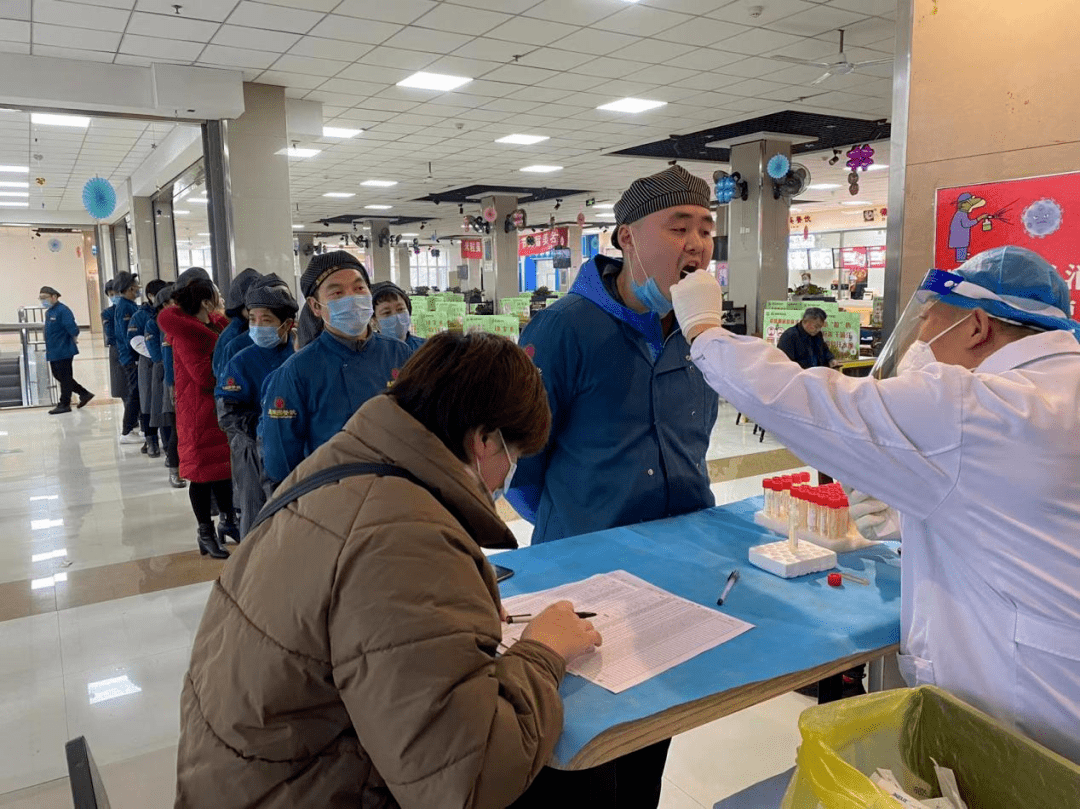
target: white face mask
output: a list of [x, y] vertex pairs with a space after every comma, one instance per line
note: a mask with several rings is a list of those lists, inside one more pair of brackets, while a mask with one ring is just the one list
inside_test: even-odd
[[929, 341], [917, 340], [911, 345], [900, 360], [897, 366], [897, 376], [910, 372], [920, 370], [933, 363], [938, 361], [931, 347], [932, 343], [970, 318], [971, 313], [944, 330]]
[[[503, 484], [490, 495], [493, 502], [501, 498], [509, 487], [516, 472], [517, 467], [517, 463], [511, 460], [507, 447], [500, 431], [500, 441], [510, 463], [508, 471], [504, 479]], [[477, 474], [483, 482], [483, 476], [480, 469], [479, 458], [476, 462]]]

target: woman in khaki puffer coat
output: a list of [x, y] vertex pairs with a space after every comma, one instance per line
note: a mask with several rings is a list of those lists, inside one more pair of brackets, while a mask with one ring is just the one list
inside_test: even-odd
[[540, 451], [547, 439], [551, 418], [540, 374], [524, 352], [507, 340], [489, 335], [443, 335], [431, 339], [411, 358], [391, 392], [366, 402], [335, 437], [305, 460], [279, 488], [278, 494], [319, 471], [344, 463], [383, 463], [403, 468], [424, 485], [396, 476], [355, 475], [305, 494], [258, 527], [242, 542], [213, 588], [196, 638], [182, 695], [176, 807], [280, 808], [313, 807], [503, 809], [521, 795], [550, 757], [563, 724], [559, 688], [567, 660], [601, 642], [598, 634], [563, 601], [536, 617], [510, 652], [495, 656], [501, 633], [499, 588], [481, 547], [515, 547], [513, 536], [495, 512], [492, 499], [520, 455]]

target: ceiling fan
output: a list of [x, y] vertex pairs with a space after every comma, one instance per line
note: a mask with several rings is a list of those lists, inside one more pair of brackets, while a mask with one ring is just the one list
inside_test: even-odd
[[813, 85], [818, 85], [835, 75], [846, 75], [865, 67], [893, 63], [893, 57], [857, 62], [852, 62], [847, 59], [844, 52], [844, 29], [838, 29], [840, 36], [839, 60], [834, 62], [826, 62], [803, 59], [781, 55], [773, 55], [772, 59], [798, 65], [823, 68], [826, 72], [810, 83]]

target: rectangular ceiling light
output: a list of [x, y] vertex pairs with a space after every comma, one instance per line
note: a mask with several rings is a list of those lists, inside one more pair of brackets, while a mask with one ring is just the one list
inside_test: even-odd
[[453, 90], [472, 81], [471, 78], [420, 71], [397, 83], [397, 86], [420, 89], [440, 91], [444, 92]]
[[91, 118], [84, 116], [62, 115], [58, 114], [40, 113], [31, 113], [31, 122], [35, 124], [66, 127], [81, 128], [85, 128], [89, 126]]
[[872, 171], [885, 170], [889, 168], [889, 164], [874, 164], [868, 167], [867, 171]]
[[391, 187], [397, 185], [398, 181], [378, 180], [369, 180], [361, 183], [362, 186], [371, 187]]
[[872, 203], [864, 201], [842, 201], [840, 204], [844, 206], [855, 206], [862, 207], [866, 208], [871, 207]]
[[534, 173], [550, 173], [562, 170], [563, 166], [541, 165], [532, 165], [520, 169], [520, 171]]
[[305, 225], [299, 224], [292, 224], [292, 229], [296, 230], [303, 229]]
[[417, 238], [419, 234], [417, 233], [401, 233], [400, 236], [408, 238]]
[[349, 198], [355, 196], [355, 193], [349, 192], [327, 192], [322, 195], [323, 197], [336, 198]]
[[335, 127], [324, 127], [322, 131], [324, 137], [333, 138], [351, 138], [362, 133], [364, 129], [355, 129]]
[[175, 209], [173, 211], [174, 216], [177, 215], [189, 215], [191, 211], [187, 210], [183, 210]]
[[807, 187], [811, 190], [826, 190], [842, 188], [840, 184], [828, 183], [819, 183], [817, 184], [812, 184]]
[[322, 150], [310, 148], [289, 147], [283, 150], [279, 150], [276, 154], [284, 154], [292, 158], [304, 158], [311, 157], [318, 154]]
[[600, 203], [592, 206], [597, 209], [613, 209], [614, 205], [613, 203]]
[[638, 113], [664, 106], [668, 102], [631, 98], [626, 98], [597, 107], [598, 110], [631, 113]]
[[29, 173], [29, 168], [25, 166], [5, 165], [0, 165], [0, 173], [8, 172], [9, 173]]
[[26, 202], [22, 202], [0, 201], [0, 207], [17, 208], [28, 208], [30, 203]]
[[366, 205], [364, 209], [379, 210], [390, 210], [393, 206], [389, 205], [375, 204], [370, 205]]
[[203, 204], [208, 204], [208, 199], [204, 197], [191, 197], [186, 200], [190, 205], [190, 203]]
[[28, 198], [29, 194], [27, 191], [0, 191], [0, 197], [19, 198]]
[[29, 184], [26, 182], [12, 181], [0, 181], [0, 188], [22, 188], [24, 189], [29, 187]]
[[530, 135], [520, 134], [513, 134], [496, 140], [495, 142], [499, 143], [519, 145], [533, 145], [549, 139], [549, 136]]

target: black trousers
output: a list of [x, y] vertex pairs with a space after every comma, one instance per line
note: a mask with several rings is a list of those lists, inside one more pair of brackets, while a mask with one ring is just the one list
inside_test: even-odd
[[231, 515], [233, 510], [232, 497], [232, 484], [231, 479], [209, 482], [189, 482], [189, 497], [193, 511], [199, 524], [203, 525], [212, 524], [212, 501], [216, 500], [221, 515]]
[[174, 424], [172, 425], [163, 425], [159, 428], [159, 432], [168, 463], [168, 468], [178, 469], [179, 465], [178, 438]]
[[665, 740], [595, 768], [577, 771], [564, 771], [545, 767], [522, 796], [507, 809], [548, 809], [552, 807], [576, 805], [588, 806], [592, 809], [656, 809], [659, 803], [662, 777], [671, 740]]
[[52, 374], [60, 387], [59, 405], [70, 406], [73, 392], [84, 398], [92, 394], [73, 378], [73, 361], [71, 357], [63, 360], [53, 361], [49, 363]]
[[124, 410], [122, 426], [122, 433], [126, 436], [139, 423], [141, 415], [140, 408], [140, 400], [138, 384], [138, 362], [133, 362], [128, 365], [121, 366], [126, 374], [128, 385], [127, 395], [124, 400]]

